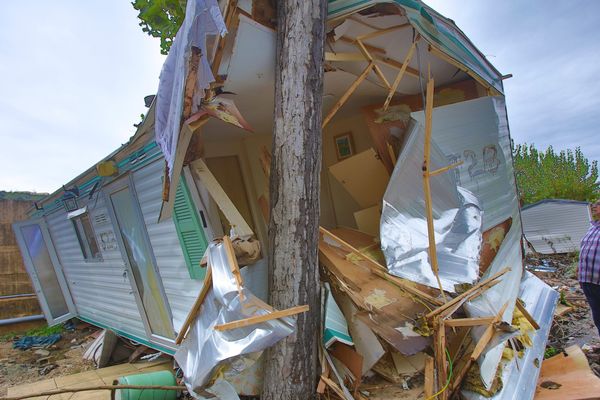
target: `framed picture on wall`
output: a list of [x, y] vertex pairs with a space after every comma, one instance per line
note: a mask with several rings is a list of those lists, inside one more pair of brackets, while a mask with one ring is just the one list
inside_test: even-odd
[[334, 140], [338, 162], [339, 161], [350, 157], [355, 154], [352, 132], [347, 132], [334, 136]]

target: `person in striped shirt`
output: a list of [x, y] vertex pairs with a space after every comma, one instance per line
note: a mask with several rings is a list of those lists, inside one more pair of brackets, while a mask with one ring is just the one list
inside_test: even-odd
[[590, 306], [592, 313], [594, 322], [600, 335], [600, 200], [598, 200], [591, 205], [592, 220], [590, 228], [582, 240], [580, 248], [578, 275], [579, 282]]

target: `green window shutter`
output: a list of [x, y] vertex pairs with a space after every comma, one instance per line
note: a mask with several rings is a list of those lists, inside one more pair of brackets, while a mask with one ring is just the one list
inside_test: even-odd
[[204, 254], [208, 244], [201, 222], [189, 192], [187, 185], [182, 177], [177, 188], [174, 205], [173, 219], [189, 272], [191, 279], [203, 280], [205, 273], [205, 269], [200, 267], [200, 262]]

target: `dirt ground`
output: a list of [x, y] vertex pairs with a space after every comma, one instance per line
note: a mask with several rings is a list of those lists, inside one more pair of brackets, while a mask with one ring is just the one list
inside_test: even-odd
[[[578, 344], [586, 354], [593, 371], [600, 377], [600, 338], [593, 322], [590, 310], [576, 277], [576, 256], [572, 255], [535, 256], [530, 254], [525, 262], [530, 268], [538, 266], [554, 269], [553, 271], [531, 271], [560, 293], [559, 310], [567, 310], [561, 315], [555, 315], [546, 350], [547, 357], [558, 353], [568, 346]], [[63, 331], [61, 340], [54, 345], [43, 349], [35, 348], [23, 351], [11, 348], [14, 340], [0, 337], [0, 397], [6, 396], [8, 387], [54, 377], [68, 375], [96, 368], [92, 361], [83, 360], [84, 347], [93, 340], [92, 335], [98, 328], [80, 322], [73, 331]]]
[[600, 338], [594, 324], [589, 306], [579, 285], [576, 274], [577, 255], [569, 254], [565, 255], [536, 256], [530, 254], [525, 262], [529, 266], [543, 266], [555, 268], [554, 272], [531, 271], [561, 294], [558, 306], [558, 311], [567, 310], [561, 315], [555, 314], [546, 349], [546, 355], [550, 356], [562, 351], [566, 347], [576, 344], [582, 348], [588, 358], [591, 367], [595, 374], [600, 377]]
[[74, 331], [66, 331], [61, 332], [62, 338], [56, 343], [46, 348], [33, 348], [26, 350], [13, 349], [13, 338], [3, 337], [0, 341], [0, 397], [6, 396], [8, 387], [37, 381], [58, 376], [68, 375], [89, 370], [95, 368], [94, 362], [83, 360], [84, 346], [93, 339], [89, 336], [98, 329], [87, 324], [79, 324]]

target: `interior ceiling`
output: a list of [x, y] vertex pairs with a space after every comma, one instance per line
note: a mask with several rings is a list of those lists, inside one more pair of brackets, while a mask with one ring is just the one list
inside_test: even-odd
[[[240, 21], [231, 55], [223, 57], [228, 63], [224, 90], [236, 94], [224, 96], [233, 98], [239, 110], [257, 134], [272, 133], [274, 101], [275, 42], [277, 34], [271, 29], [263, 26], [242, 15]], [[375, 17], [353, 15], [335, 28], [335, 40], [332, 45], [326, 45], [326, 52], [360, 53], [360, 51], [351, 41], [359, 36], [390, 27], [407, 23], [406, 17], [399, 15], [391, 15]], [[328, 112], [362, 71], [367, 67], [367, 61], [329, 62], [336, 70], [325, 73], [323, 106], [324, 114]], [[350, 97], [333, 120], [360, 112], [361, 107], [384, 101], [387, 95], [387, 90], [376, 75], [372, 71], [367, 78]], [[381, 49], [374, 54], [402, 63], [412, 43], [413, 33], [412, 27], [408, 26], [371, 39], [365, 40], [365, 44]], [[467, 75], [453, 66], [431, 55], [426, 49], [426, 43], [421, 41], [420, 49], [423, 86], [429, 69], [436, 82], [436, 86], [465, 79]], [[204, 130], [205, 140], [240, 138], [247, 134], [241, 129], [221, 121], [210, 121]], [[420, 93], [419, 79], [406, 73], [397, 90], [398, 95]], [[399, 70], [377, 63], [390, 83], [394, 81]], [[409, 65], [418, 71], [419, 63], [415, 53]]]

